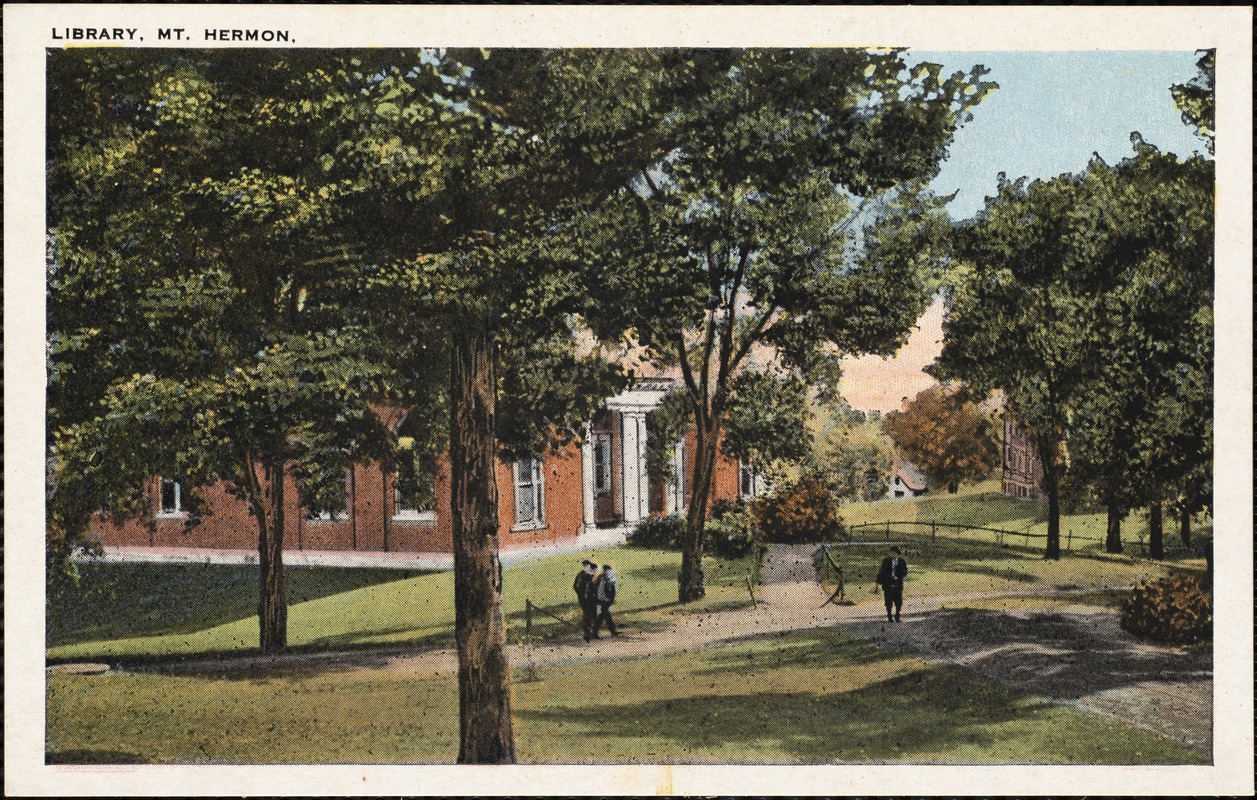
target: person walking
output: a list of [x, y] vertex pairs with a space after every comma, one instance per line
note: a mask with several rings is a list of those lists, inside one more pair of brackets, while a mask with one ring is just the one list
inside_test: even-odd
[[594, 582], [598, 612], [594, 624], [592, 634], [592, 639], [598, 639], [601, 626], [605, 622], [609, 631], [612, 636], [619, 636], [618, 631], [611, 614], [611, 607], [614, 603], [618, 589], [618, 581], [614, 571], [610, 565], [604, 564], [601, 573]]
[[903, 599], [903, 584], [908, 572], [908, 566], [898, 546], [890, 547], [890, 555], [883, 559], [875, 583], [882, 588], [888, 621], [899, 622]]
[[597, 568], [595, 563], [585, 559], [582, 563], [582, 569], [574, 579], [573, 586], [582, 614], [582, 632], [584, 641], [590, 641], [597, 613], [597, 603], [594, 585]]

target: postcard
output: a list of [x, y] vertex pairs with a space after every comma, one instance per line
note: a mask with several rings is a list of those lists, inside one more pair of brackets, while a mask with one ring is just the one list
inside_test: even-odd
[[6, 795], [65, 795], [1242, 794], [1253, 792], [1251, 8], [626, 6], [8, 5], [4, 9], [5, 139]]

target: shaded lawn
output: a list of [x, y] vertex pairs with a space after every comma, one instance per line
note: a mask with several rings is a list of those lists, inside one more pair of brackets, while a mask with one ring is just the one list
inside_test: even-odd
[[[829, 630], [751, 638], [723, 648], [659, 658], [562, 664], [538, 667], [539, 680], [514, 685], [517, 752], [524, 763], [830, 763], [834, 762], [987, 763], [1201, 763], [1198, 755], [1158, 736], [1065, 709], [960, 671], [894, 655]], [[48, 760], [81, 763], [449, 763], [457, 753], [457, 692], [455, 675], [379, 669], [350, 673], [318, 671], [273, 676], [258, 672], [249, 681], [151, 674], [51, 675], [48, 684]]]
[[[181, 579], [165, 577], [170, 564], [100, 565], [103, 575], [118, 566], [121, 577], [109, 581], [115, 592], [95, 616], [96, 624], [84, 627], [76, 638], [50, 637], [49, 658], [56, 661], [74, 659], [142, 659], [249, 651], [257, 648], [256, 587], [246, 584], [250, 572], [256, 581], [256, 567], [221, 567], [217, 570], [185, 571]], [[402, 580], [398, 571], [319, 568], [290, 568], [289, 644], [294, 649], [354, 649], [384, 646], [453, 645], [453, 577], [451, 572], [421, 574]], [[523, 633], [526, 600], [569, 622], [568, 626], [536, 613], [534, 636], [572, 636], [578, 629], [580, 617], [570, 585], [583, 556], [613, 565], [621, 575], [616, 617], [630, 622], [637, 611], [675, 605], [678, 553], [622, 548], [567, 555], [516, 564], [503, 570], [503, 609], [514, 636]], [[708, 574], [709, 592], [700, 609], [749, 599], [742, 582], [751, 565], [749, 560], [728, 562], [709, 558], [704, 561]], [[313, 592], [299, 581], [306, 570], [322, 574], [321, 592]], [[147, 610], [137, 618], [150, 621], [146, 626], [134, 623], [136, 606]], [[151, 598], [155, 585], [165, 585], [158, 599]], [[215, 611], [214, 598], [221, 600], [222, 608]]]
[[[97, 640], [190, 633], [255, 615], [258, 599], [259, 567], [255, 565], [108, 563], [88, 562], [80, 565], [80, 586], [47, 609], [47, 641], [52, 646]], [[294, 605], [369, 586], [407, 579], [422, 573], [415, 570], [303, 567], [289, 567], [286, 572], [289, 602]]]

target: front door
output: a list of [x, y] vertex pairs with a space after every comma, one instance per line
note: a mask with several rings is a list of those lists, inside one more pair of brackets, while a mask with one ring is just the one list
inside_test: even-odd
[[595, 523], [599, 525], [616, 524], [620, 518], [614, 477], [616, 473], [612, 431], [594, 431], [593, 436], [593, 477], [594, 511]]

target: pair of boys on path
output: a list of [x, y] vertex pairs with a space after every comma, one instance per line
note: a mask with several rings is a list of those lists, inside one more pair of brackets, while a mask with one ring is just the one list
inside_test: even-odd
[[584, 641], [588, 642], [592, 639], [598, 639], [601, 627], [605, 623], [612, 636], [619, 635], [611, 614], [611, 607], [614, 603], [618, 585], [616, 574], [610, 565], [604, 564], [601, 573], [597, 573], [597, 564], [586, 559], [582, 561], [582, 569], [577, 575], [573, 584], [582, 612], [582, 629]]

